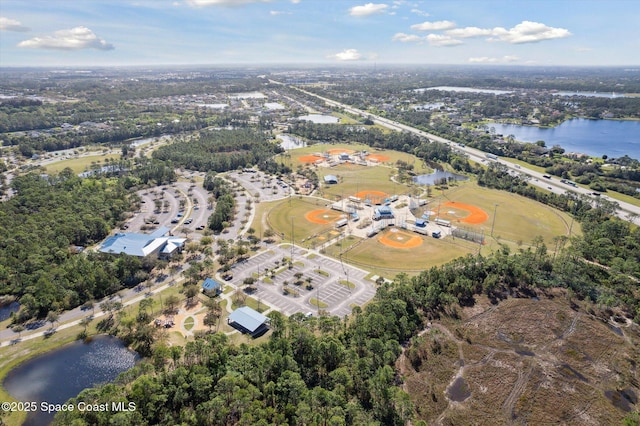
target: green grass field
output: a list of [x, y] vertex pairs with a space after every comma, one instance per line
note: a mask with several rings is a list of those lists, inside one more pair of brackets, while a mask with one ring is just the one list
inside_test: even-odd
[[516, 194], [481, 187], [473, 182], [467, 182], [448, 191], [431, 202], [429, 208], [437, 207], [439, 202], [454, 201], [474, 205], [484, 210], [489, 216], [487, 221], [478, 225], [460, 224], [467, 228], [484, 233], [489, 241], [491, 236], [491, 229], [495, 219], [493, 233], [494, 239], [529, 244], [537, 236], [541, 236], [549, 247], [552, 243], [555, 236], [568, 235], [570, 225], [572, 230], [572, 234], [581, 233], [579, 224], [575, 221], [571, 227], [571, 217], [560, 211]]
[[88, 170], [93, 166], [97, 165], [101, 166], [105, 165], [106, 160], [118, 160], [121, 156], [121, 154], [104, 154], [98, 152], [94, 155], [84, 156], [77, 158], [59, 161], [45, 166], [45, 170], [49, 173], [57, 173], [68, 167], [72, 169], [75, 173], [81, 173]]
[[[433, 170], [423, 164], [422, 160], [415, 156], [410, 154], [391, 150], [377, 150], [367, 145], [355, 143], [351, 144], [345, 143], [340, 144], [316, 144], [306, 147], [287, 151], [286, 155], [279, 155], [274, 159], [278, 162], [283, 162], [288, 165], [294, 170], [299, 166], [306, 166], [309, 164], [300, 160], [301, 157], [317, 153], [323, 153], [332, 150], [337, 150], [342, 149], [356, 151], [366, 150], [371, 154], [380, 155], [389, 157], [388, 161], [382, 163], [394, 166], [399, 159], [413, 165], [415, 172], [420, 174], [425, 173], [431, 173]], [[331, 174], [331, 172], [326, 173]]]
[[408, 193], [409, 189], [407, 186], [393, 182], [390, 177], [395, 174], [395, 169], [381, 166], [369, 167], [351, 164], [344, 164], [329, 168], [319, 168], [316, 172], [320, 178], [321, 183], [325, 175], [336, 175], [339, 179], [339, 183], [332, 185], [324, 185], [322, 182], [321, 196], [330, 199], [335, 200], [349, 197], [361, 191], [372, 190], [381, 191], [390, 195], [397, 194], [399, 195]]
[[266, 215], [266, 220], [270, 228], [282, 235], [285, 242], [291, 241], [292, 230], [293, 228], [294, 240], [298, 245], [314, 235], [328, 232], [334, 228], [333, 224], [322, 225], [309, 222], [305, 217], [305, 214], [311, 211], [321, 209], [326, 209], [326, 202], [319, 199], [307, 197], [295, 197], [290, 199], [279, 201], [272, 203], [261, 203], [261, 208], [269, 208], [269, 212]]
[[[430, 267], [444, 264], [458, 257], [477, 252], [478, 245], [461, 240], [448, 238], [444, 239], [437, 239], [422, 235], [423, 242], [419, 247], [408, 249], [395, 249], [383, 244], [378, 241], [380, 234], [371, 238], [364, 240], [359, 244], [354, 244], [352, 248], [343, 253], [342, 258], [345, 262], [355, 264], [384, 277], [392, 278], [399, 273], [404, 272], [413, 275]], [[340, 242], [327, 249], [327, 254], [340, 252]]]

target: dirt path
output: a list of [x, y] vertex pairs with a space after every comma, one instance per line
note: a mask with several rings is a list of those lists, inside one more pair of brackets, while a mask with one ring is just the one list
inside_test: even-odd
[[[511, 391], [508, 397], [506, 398], [502, 408], [505, 420], [510, 421], [514, 420], [516, 417], [513, 411], [516, 402], [525, 389], [534, 366], [534, 362], [531, 362], [525, 373], [523, 370], [519, 370], [518, 374], [518, 378]], [[525, 359], [524, 362], [528, 362]]]

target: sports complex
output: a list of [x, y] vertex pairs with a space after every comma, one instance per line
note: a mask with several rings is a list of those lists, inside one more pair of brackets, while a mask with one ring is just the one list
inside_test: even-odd
[[[454, 182], [430, 191], [423, 185], [396, 182], [395, 161], [413, 162], [419, 172], [432, 172], [411, 155], [393, 151], [377, 151], [372, 155], [365, 145], [312, 145], [289, 153], [292, 166], [312, 167], [319, 177], [320, 187], [309, 197], [296, 196], [262, 206], [264, 217], [254, 224], [255, 228], [270, 227], [284, 240], [335, 257], [390, 278], [400, 272], [417, 273], [430, 267], [446, 263], [456, 257], [492, 251], [504, 244], [514, 249], [525, 248], [539, 235], [550, 247], [555, 237], [581, 231], [576, 226], [572, 226], [570, 217], [562, 212], [515, 194], [481, 187], [471, 180], [463, 182]], [[336, 177], [331, 183], [325, 183], [324, 176]]]

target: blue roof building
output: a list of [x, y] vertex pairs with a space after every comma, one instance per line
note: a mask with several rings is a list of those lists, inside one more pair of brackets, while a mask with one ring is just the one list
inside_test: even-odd
[[230, 314], [228, 318], [228, 323], [244, 332], [255, 335], [266, 329], [269, 319], [265, 316], [249, 307], [245, 306], [237, 309]]
[[163, 236], [171, 230], [165, 227], [161, 227], [151, 234], [133, 233], [118, 233], [105, 239], [99, 249], [100, 252], [106, 253], [119, 254], [123, 253], [129, 255], [143, 257], [153, 254], [163, 257], [169, 257], [175, 252], [180, 250], [184, 245], [186, 239], [170, 236]]
[[210, 278], [206, 278], [202, 285], [203, 292], [206, 294], [210, 294], [217, 295], [221, 293], [222, 291], [222, 285], [218, 282]]

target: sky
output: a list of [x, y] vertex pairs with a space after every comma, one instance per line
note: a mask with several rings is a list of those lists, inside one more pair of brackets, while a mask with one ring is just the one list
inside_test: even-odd
[[391, 0], [387, 1], [311, 0], [0, 0], [0, 67], [31, 66], [103, 66], [259, 64], [315, 64], [322, 65], [361, 64], [474, 64], [552, 66], [640, 66], [640, 0], [433, 0], [425, 1]]

